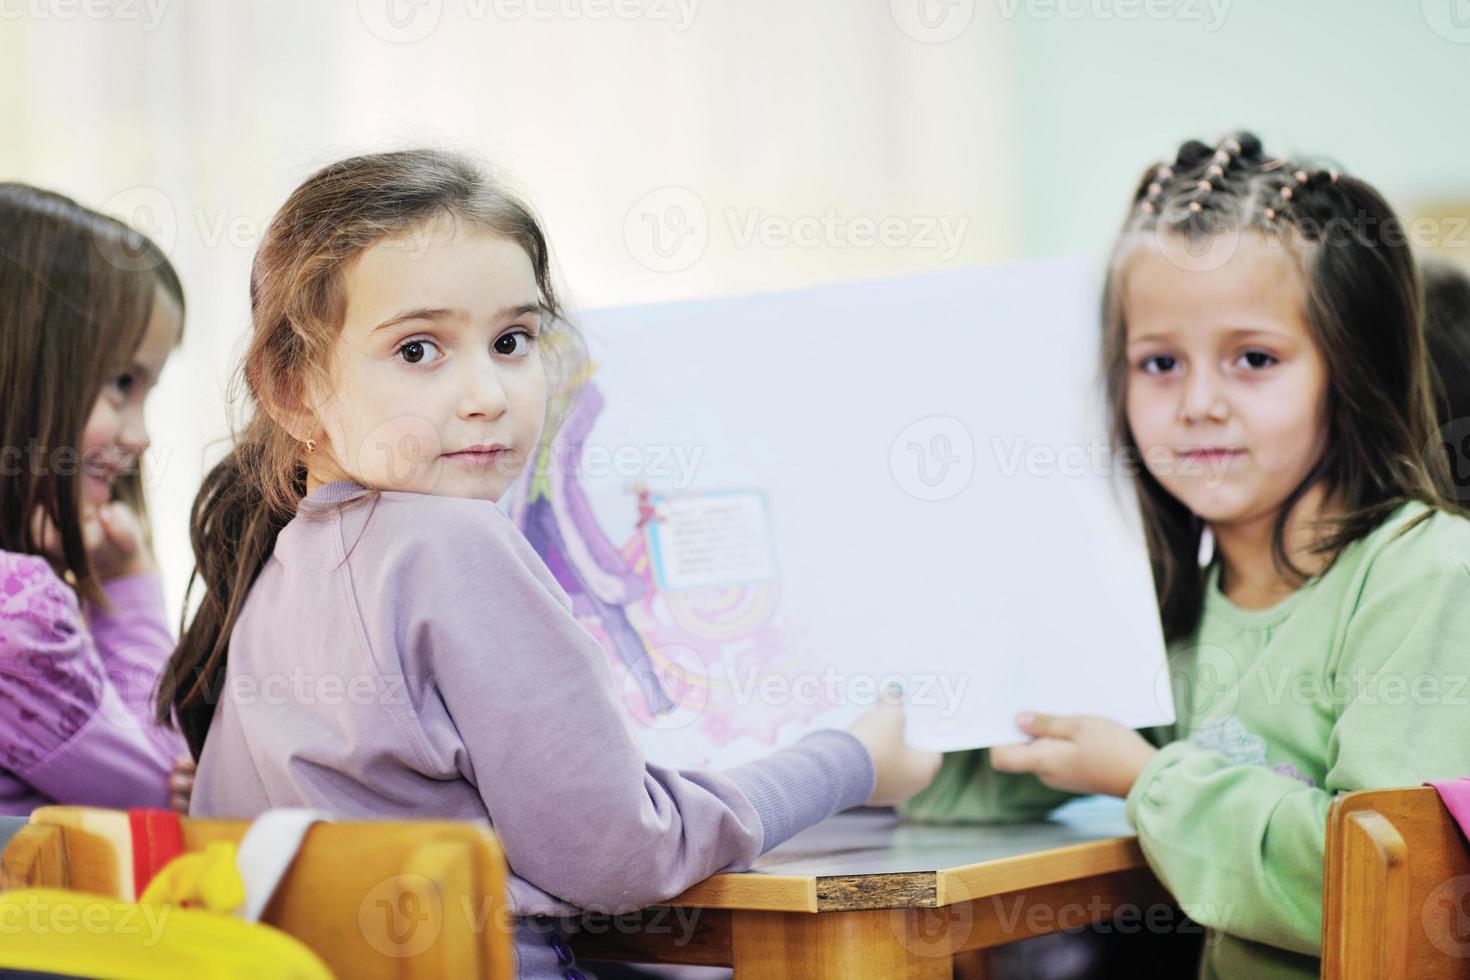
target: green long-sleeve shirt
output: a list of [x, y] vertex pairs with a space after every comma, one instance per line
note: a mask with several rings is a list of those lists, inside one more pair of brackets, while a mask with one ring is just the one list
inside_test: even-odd
[[[1470, 521], [1437, 510], [1401, 535], [1428, 507], [1412, 502], [1344, 551], [1330, 569], [1270, 609], [1248, 610], [1233, 604], [1218, 588], [1218, 561], [1208, 572], [1202, 619], [1194, 637], [1169, 649], [1178, 723], [1144, 734], [1162, 748], [1143, 771], [1126, 799], [1126, 813], [1151, 867], [1189, 915], [1209, 930], [1201, 976], [1237, 978], [1315, 978], [1319, 971], [1326, 816], [1333, 795], [1343, 791], [1411, 785], [1470, 774]], [[997, 773], [988, 765], [988, 750], [947, 754], [936, 781], [904, 809], [911, 820], [948, 823], [1037, 819], [1072, 796], [1043, 786], [1034, 776]]]

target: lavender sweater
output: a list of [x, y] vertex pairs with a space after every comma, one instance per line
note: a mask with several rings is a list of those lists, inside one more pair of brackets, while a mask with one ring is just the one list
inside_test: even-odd
[[161, 584], [156, 574], [133, 575], [102, 583], [110, 610], [80, 599], [41, 556], [0, 551], [0, 814], [22, 815], [41, 805], [60, 803], [119, 808], [168, 806], [167, 777], [174, 758], [188, 753], [178, 734], [153, 724], [153, 698], [159, 674], [175, 645], [166, 621]]
[[320, 808], [347, 818], [438, 818], [490, 820], [511, 865], [519, 976], [580, 976], [565, 941], [580, 909], [614, 914], [658, 903], [716, 872], [746, 869], [759, 854], [838, 810], [863, 803], [874, 786], [873, 764], [861, 744], [846, 732], [822, 731], [758, 762], [725, 771], [679, 771], [648, 763], [617, 708], [606, 654], [570, 612], [572, 602], [510, 519], [491, 501], [366, 489], [346, 480], [321, 486], [301, 502], [248, 596], [231, 637], [227, 672], [199, 764], [192, 804], [194, 815], [248, 817], [277, 805]]

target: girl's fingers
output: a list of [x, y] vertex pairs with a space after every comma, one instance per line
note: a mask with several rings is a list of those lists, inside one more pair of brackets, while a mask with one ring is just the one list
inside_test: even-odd
[[1013, 773], [1034, 772], [1041, 767], [1045, 750], [1041, 742], [995, 746], [990, 749], [990, 760], [992, 767], [998, 771]]
[[1066, 715], [1049, 715], [1036, 712], [1023, 712], [1016, 717], [1016, 725], [1025, 733], [1035, 738], [1047, 737], [1070, 738], [1077, 732], [1080, 722], [1080, 716]]
[[107, 537], [119, 550], [128, 553], [134, 552], [141, 543], [141, 529], [136, 518], [126, 504], [119, 501], [112, 501], [100, 508], [98, 514]]

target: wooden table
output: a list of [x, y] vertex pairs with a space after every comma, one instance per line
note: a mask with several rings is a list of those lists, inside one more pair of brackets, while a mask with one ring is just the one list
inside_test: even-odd
[[1149, 870], [1117, 800], [1094, 797], [1067, 805], [1045, 822], [983, 826], [931, 826], [903, 823], [888, 811], [860, 811], [839, 815], [798, 835], [760, 858], [750, 872], [713, 876], [663, 906], [627, 916], [590, 920], [574, 943], [579, 959], [734, 966], [736, 980], [854, 980], [860, 978], [950, 980], [954, 955], [1125, 915], [1147, 918], [1173, 910], [1172, 900]]

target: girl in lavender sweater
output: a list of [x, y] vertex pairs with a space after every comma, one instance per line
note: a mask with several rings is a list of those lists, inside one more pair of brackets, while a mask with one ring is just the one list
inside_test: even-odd
[[939, 758], [904, 745], [900, 706], [877, 707], [848, 732], [822, 731], [757, 762], [726, 771], [678, 771], [648, 763], [618, 712], [605, 652], [571, 614], [569, 597], [497, 502], [534, 456], [548, 418], [548, 392], [565, 395], [581, 350], [553, 292], [546, 239], [530, 211], [460, 156], [410, 150], [348, 159], [319, 171], [294, 192], [270, 224], [254, 262], [251, 293], [254, 330], [242, 370], [253, 409], [233, 452], [209, 474], [194, 505], [193, 538], [205, 595], [164, 680], [159, 715], [173, 710], [199, 762], [192, 813], [245, 818], [273, 806], [311, 806], [348, 817], [488, 819], [511, 866], [520, 976], [583, 976], [566, 941], [579, 909], [615, 913], [658, 903], [716, 872], [745, 869], [764, 851], [843, 807], [903, 802], [929, 782]]
[[144, 402], [182, 332], [183, 296], [178, 278], [164, 255], [142, 234], [59, 195], [16, 183], [0, 184], [0, 555], [0, 813], [18, 815], [50, 803], [127, 807], [168, 805], [170, 766], [186, 749], [177, 734], [153, 722], [152, 693], [174, 643], [165, 618], [160, 582], [148, 553], [139, 460], [150, 444], [143, 417]]

